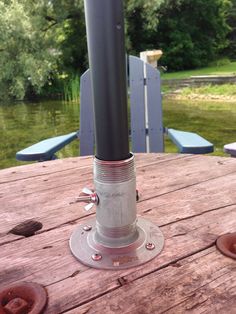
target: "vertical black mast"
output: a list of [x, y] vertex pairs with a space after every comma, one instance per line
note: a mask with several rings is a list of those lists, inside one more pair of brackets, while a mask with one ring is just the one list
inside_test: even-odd
[[124, 37], [124, 28], [123, 5], [122, 0], [84, 0], [85, 4], [85, 10], [89, 59], [91, 74], [93, 96], [95, 120], [96, 154], [97, 158], [103, 160], [123, 160], [129, 158], [128, 118], [127, 109], [126, 63]]

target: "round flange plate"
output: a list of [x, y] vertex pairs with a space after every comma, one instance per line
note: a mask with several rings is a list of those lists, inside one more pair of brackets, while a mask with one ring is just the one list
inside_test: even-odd
[[85, 223], [93, 228], [86, 232], [83, 225], [78, 226], [70, 237], [70, 248], [73, 254], [79, 261], [88, 266], [101, 269], [123, 269], [140, 265], [149, 261], [158, 255], [164, 247], [164, 237], [158, 226], [151, 222], [141, 217], [138, 217], [137, 222], [138, 233], [139, 235], [137, 240], [128, 246], [117, 248], [106, 247], [95, 241], [96, 223], [96, 218]]

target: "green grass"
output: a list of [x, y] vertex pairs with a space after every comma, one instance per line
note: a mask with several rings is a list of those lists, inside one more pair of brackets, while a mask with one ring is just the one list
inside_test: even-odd
[[236, 75], [236, 62], [228, 62], [227, 64], [223, 65], [217, 65], [211, 66], [204, 68], [192, 70], [175, 72], [171, 73], [164, 73], [161, 75], [162, 79], [183, 79], [191, 77], [189, 76], [208, 75]]
[[64, 96], [64, 100], [70, 102], [79, 102], [80, 90], [80, 78], [78, 74], [77, 74], [73, 76], [72, 76], [69, 81], [65, 82], [64, 83], [63, 92]]
[[213, 85], [207, 84], [209, 85], [206, 85], [198, 87], [187, 87], [182, 89], [181, 91], [181, 95], [186, 96], [188, 96], [192, 94], [207, 95], [227, 96], [236, 96], [236, 89], [234, 84], [227, 84], [217, 85]]

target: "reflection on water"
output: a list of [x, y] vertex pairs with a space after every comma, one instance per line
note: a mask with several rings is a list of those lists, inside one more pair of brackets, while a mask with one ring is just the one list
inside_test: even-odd
[[[235, 126], [236, 120], [236, 104], [232, 102], [227, 102], [223, 103], [218, 101], [186, 101], [166, 100], [163, 105], [164, 109], [164, 122], [165, 126], [183, 130], [195, 132], [202, 136], [214, 144], [214, 151], [213, 155], [217, 155], [226, 156], [223, 151], [223, 146], [228, 143], [236, 141], [236, 130]], [[173, 151], [173, 149], [168, 144], [166, 148], [167, 151]]]
[[[3, 104], [0, 105], [0, 168], [23, 164], [15, 160], [15, 153], [18, 151], [43, 139], [54, 136], [69, 133], [79, 129], [79, 104], [75, 103], [66, 103], [59, 101], [46, 101], [48, 102]], [[215, 144], [215, 154], [222, 155], [222, 148], [225, 143], [236, 141], [236, 132], [235, 128], [236, 116], [236, 105], [232, 103], [208, 102], [188, 102], [184, 101], [164, 100], [163, 107], [165, 126], [182, 130], [186, 130], [196, 132]], [[58, 154], [60, 158], [65, 157], [78, 155], [78, 142], [75, 141], [70, 144]], [[173, 145], [167, 140], [166, 143], [166, 152], [172, 152], [176, 150]]]
[[[15, 153], [18, 151], [43, 139], [72, 132], [79, 129], [79, 104], [73, 103], [66, 103], [59, 101], [48, 101], [50, 102], [0, 104], [0, 135], [1, 139], [0, 144], [0, 168], [4, 168], [16, 165], [20, 165], [21, 163], [15, 160]], [[78, 156], [78, 142], [76, 141], [67, 146], [59, 155], [64, 157], [69, 156]]]

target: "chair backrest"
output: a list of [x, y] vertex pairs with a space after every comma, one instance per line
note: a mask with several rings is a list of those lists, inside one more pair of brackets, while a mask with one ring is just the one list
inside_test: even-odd
[[[130, 130], [132, 146], [132, 152], [164, 152], [162, 112], [161, 90], [160, 81], [160, 72], [150, 65], [145, 63], [137, 57], [129, 56], [127, 62], [128, 86], [130, 102], [130, 113], [131, 121]], [[92, 100], [92, 93], [90, 71], [89, 69], [81, 76], [80, 85], [80, 155], [90, 155], [94, 154], [94, 120]]]

